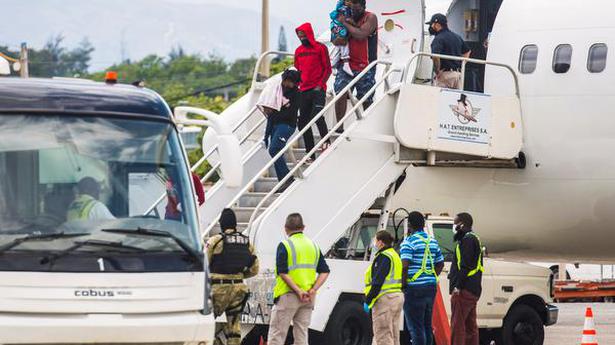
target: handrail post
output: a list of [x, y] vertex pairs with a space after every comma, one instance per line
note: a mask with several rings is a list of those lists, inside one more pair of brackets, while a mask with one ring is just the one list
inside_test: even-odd
[[466, 68], [467, 60], [463, 60], [462, 62], [461, 71], [461, 81], [459, 85], [458, 84], [458, 89], [462, 90], [462, 92], [465, 88], [465, 80]]

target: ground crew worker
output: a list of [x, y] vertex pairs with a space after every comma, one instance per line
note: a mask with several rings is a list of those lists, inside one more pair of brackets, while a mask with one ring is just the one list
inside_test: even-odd
[[[430, 35], [435, 35], [431, 45], [431, 50], [433, 54], [438, 54], [445, 55], [468, 58], [471, 53], [470, 49], [461, 37], [448, 29], [447, 18], [445, 15], [438, 13], [433, 15], [430, 21], [426, 23], [430, 26], [429, 31]], [[462, 61], [441, 59], [438, 57], [433, 57], [435, 75], [434, 82], [435, 86], [454, 89], [462, 89], [461, 72]]]
[[106, 205], [98, 200], [100, 196], [101, 188], [99, 183], [93, 177], [84, 177], [77, 183], [78, 194], [74, 201], [69, 206], [67, 213], [67, 221], [82, 220], [103, 220], [116, 219], [109, 210]]
[[432, 322], [433, 306], [437, 291], [438, 277], [444, 266], [444, 259], [437, 241], [424, 231], [425, 221], [424, 215], [417, 211], [409, 213], [408, 222], [412, 234], [405, 239], [401, 246], [401, 257], [403, 268], [403, 281], [405, 297], [404, 308], [405, 319], [411, 335], [413, 345], [433, 345]]
[[364, 308], [366, 312], [372, 311], [372, 320], [375, 345], [397, 345], [400, 343], [399, 334], [399, 322], [403, 305], [402, 282], [402, 263], [400, 257], [393, 247], [394, 237], [388, 232], [384, 230], [376, 232], [374, 246], [378, 251], [375, 256], [374, 261], [365, 274], [365, 299]]
[[456, 233], [454, 239], [457, 243], [455, 254], [455, 259], [451, 267], [449, 275], [451, 299], [451, 341], [452, 345], [479, 345], [479, 335], [476, 316], [476, 307], [482, 291], [481, 282], [484, 270], [481, 243], [477, 235], [472, 231], [473, 219], [469, 213], [459, 213], [454, 220]]
[[216, 334], [215, 345], [241, 345], [241, 330], [240, 326], [241, 314], [248, 298], [248, 288], [243, 279], [252, 277], [258, 274], [259, 266], [258, 258], [254, 254], [254, 248], [249, 242], [249, 238], [236, 230], [237, 224], [235, 213], [229, 209], [223, 209], [219, 222], [223, 233], [214, 236], [209, 239], [206, 246], [211, 276], [212, 290], [215, 318], [226, 312], [227, 323], [223, 325], [216, 325]]
[[296, 212], [286, 217], [285, 230], [288, 239], [280, 243], [277, 249], [276, 260], [276, 282], [274, 290], [274, 305], [272, 311], [268, 337], [268, 345], [284, 345], [291, 322], [293, 323], [293, 331], [294, 345], [308, 345], [308, 327], [311, 321], [311, 316], [314, 306], [316, 294], [328, 277], [330, 270], [318, 246], [303, 233], [304, 227], [302, 216]]

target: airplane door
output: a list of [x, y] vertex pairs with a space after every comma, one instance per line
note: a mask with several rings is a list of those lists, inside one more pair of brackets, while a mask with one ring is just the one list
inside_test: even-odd
[[[378, 31], [379, 38], [378, 53], [379, 59], [388, 60], [397, 66], [404, 66], [407, 61], [414, 52], [420, 51], [423, 43], [425, 25], [424, 4], [424, 0], [372, 0], [367, 3], [367, 10], [377, 15], [379, 24]], [[401, 74], [399, 74], [399, 80], [401, 80]], [[412, 72], [416, 68], [411, 68]]]

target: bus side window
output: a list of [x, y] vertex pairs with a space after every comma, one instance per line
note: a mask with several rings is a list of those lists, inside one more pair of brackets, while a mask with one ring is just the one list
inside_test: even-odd
[[520, 56], [519, 69], [520, 73], [525, 74], [530, 74], [534, 72], [537, 66], [538, 48], [536, 45], [527, 45], [522, 48]]
[[606, 44], [602, 43], [596, 43], [591, 46], [589, 50], [587, 65], [587, 68], [590, 73], [600, 73], [604, 71], [606, 67], [607, 62], [607, 58], [608, 48]]

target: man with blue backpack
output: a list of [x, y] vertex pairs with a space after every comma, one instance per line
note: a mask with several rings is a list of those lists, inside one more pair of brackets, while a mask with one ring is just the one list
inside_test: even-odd
[[425, 219], [422, 213], [414, 211], [410, 213], [408, 217], [409, 228], [413, 232], [402, 243], [400, 251], [403, 269], [402, 274], [402, 283], [405, 297], [404, 306], [404, 314], [406, 323], [411, 335], [413, 345], [433, 345], [432, 322], [433, 306], [437, 291], [438, 277], [444, 266], [444, 259], [437, 241], [424, 231]]

